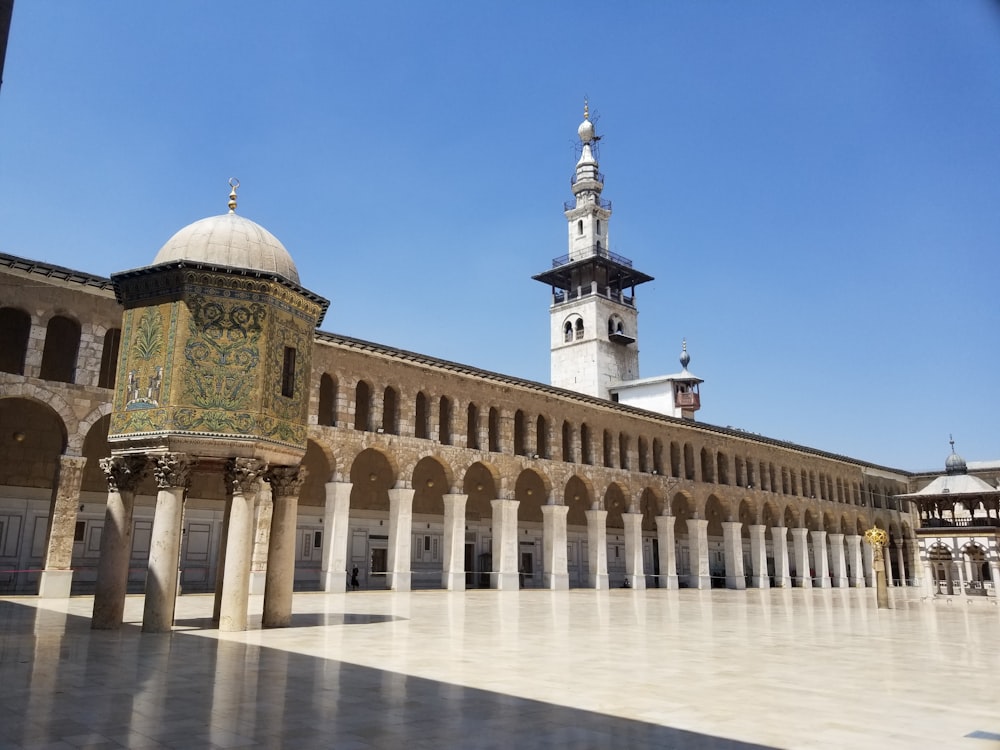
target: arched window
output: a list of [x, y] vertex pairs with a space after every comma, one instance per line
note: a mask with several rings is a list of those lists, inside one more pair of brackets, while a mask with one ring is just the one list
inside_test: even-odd
[[582, 319], [578, 318], [575, 323], [575, 339], [582, 339], [584, 335], [584, 324]]
[[75, 383], [75, 373], [81, 333], [80, 325], [75, 320], [62, 316], [54, 316], [48, 323], [42, 359], [40, 375], [42, 379], [68, 383]]
[[670, 447], [671, 476], [675, 478], [681, 478], [681, 450], [679, 444], [676, 442], [671, 442]]
[[568, 421], [564, 421], [562, 427], [562, 460], [566, 462], [574, 462], [573, 441], [573, 431]]
[[612, 441], [611, 434], [608, 430], [604, 430], [603, 435], [603, 465], [608, 468], [613, 468], [612, 445]]
[[488, 450], [492, 452], [501, 452], [500, 427], [500, 417], [498, 409], [491, 407], [489, 412], [488, 421], [488, 439], [489, 443]]
[[619, 433], [619, 464], [620, 468], [626, 470], [630, 469], [629, 453], [630, 445], [630, 441], [628, 435], [624, 433]]
[[692, 481], [696, 480], [696, 471], [693, 447], [689, 444], [684, 444], [684, 463], [685, 479]]
[[653, 438], [653, 471], [658, 474], [662, 475], [664, 473], [663, 456], [663, 446], [661, 440], [658, 438]]
[[356, 387], [355, 402], [355, 423], [354, 427], [356, 430], [367, 431], [371, 431], [371, 387], [364, 381], [359, 381]]
[[24, 375], [24, 366], [31, 325], [31, 319], [28, 313], [19, 309], [8, 307], [0, 308], [0, 371], [20, 375]]
[[116, 371], [119, 353], [121, 330], [117, 328], [112, 328], [105, 333], [102, 350], [101, 361], [98, 383], [98, 387], [107, 388], [114, 388], [116, 377]]
[[564, 342], [571, 342], [573, 339], [573, 326], [571, 321], [566, 321], [564, 328]]
[[384, 390], [383, 398], [382, 432], [389, 434], [398, 434], [398, 396], [396, 390], [390, 386]]
[[452, 440], [451, 430], [452, 406], [450, 400], [446, 397], [442, 396], [439, 405], [439, 442], [444, 445], [452, 445]]
[[580, 436], [581, 462], [588, 465], [592, 465], [591, 443], [590, 432], [589, 428], [586, 424], [582, 424], [580, 430]]
[[702, 482], [715, 482], [714, 473], [713, 458], [711, 452], [706, 448], [701, 449], [701, 464]]
[[522, 410], [516, 410], [514, 417], [514, 451], [515, 455], [525, 455], [528, 453], [526, 445], [525, 434], [525, 418]]
[[719, 484], [728, 485], [729, 483], [729, 474], [728, 457], [725, 453], [719, 452], [717, 455], [717, 476]]
[[538, 457], [543, 458], [549, 458], [549, 453], [548, 444], [549, 440], [548, 433], [548, 427], [545, 417], [540, 415], [537, 419], [536, 426], [536, 445], [535, 452]]
[[582, 219], [580, 219], [577, 224], [578, 234], [582, 236], [583, 234], [584, 228], [583, 224], [584, 224]]
[[427, 399], [423, 392], [418, 392], [415, 401], [415, 410], [414, 437], [424, 439], [429, 439], [429, 417], [427, 405]]
[[477, 406], [473, 403], [470, 403], [467, 410], [467, 448], [476, 450], [480, 449], [479, 430], [479, 415]]
[[336, 382], [329, 374], [325, 373], [321, 376], [320, 383], [318, 416], [317, 421], [320, 426], [336, 426], [336, 407], [337, 387]]
[[601, 223], [600, 219], [596, 219], [596, 234], [600, 235], [601, 231]]

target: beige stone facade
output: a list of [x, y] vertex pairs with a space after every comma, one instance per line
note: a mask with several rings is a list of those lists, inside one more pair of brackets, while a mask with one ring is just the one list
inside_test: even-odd
[[[870, 563], [859, 535], [875, 522], [890, 531], [890, 573], [896, 583], [916, 583], [920, 575], [913, 542], [914, 517], [890, 498], [913, 487], [910, 473], [734, 430], [659, 415], [597, 398], [320, 331], [313, 350], [305, 467], [309, 472], [298, 498], [296, 578], [297, 586], [343, 590], [357, 567], [360, 586], [378, 588], [504, 586], [827, 586], [870, 584]], [[17, 341], [16, 321], [30, 315], [30, 332], [20, 372], [0, 372], [0, 589], [29, 591], [38, 587], [39, 571], [72, 569], [73, 592], [93, 588], [109, 486], [97, 462], [110, 454], [106, 440], [114, 390], [101, 386], [122, 315], [107, 280], [9, 256], [1, 256], [0, 328], [6, 341]], [[211, 589], [216, 581], [225, 491], [219, 477], [193, 472], [185, 506], [181, 565], [183, 590]], [[79, 326], [79, 347], [69, 383], [41, 377], [51, 319], [62, 316]], [[137, 487], [129, 589], [142, 590], [149, 553], [156, 486], [149, 476]], [[266, 535], [257, 534], [256, 568], [266, 559]]]

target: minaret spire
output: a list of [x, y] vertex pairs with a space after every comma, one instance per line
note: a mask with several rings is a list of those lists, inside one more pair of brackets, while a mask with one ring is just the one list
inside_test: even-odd
[[551, 369], [553, 385], [605, 398], [611, 398], [611, 388], [622, 382], [638, 379], [637, 314], [635, 306], [635, 287], [653, 278], [638, 271], [628, 259], [610, 252], [608, 234], [612, 205], [601, 197], [604, 186], [604, 176], [600, 173], [594, 147], [600, 139], [590, 118], [589, 101], [585, 97], [583, 119], [578, 128], [580, 155], [571, 178], [571, 188], [574, 199], [563, 206], [568, 225], [568, 254], [553, 260], [551, 269], [532, 277], [552, 287], [551, 324], [552, 328]]

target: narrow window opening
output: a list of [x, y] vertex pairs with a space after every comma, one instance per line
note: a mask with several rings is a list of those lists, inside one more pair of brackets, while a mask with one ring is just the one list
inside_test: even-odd
[[296, 361], [296, 350], [292, 347], [284, 347], [284, 359], [282, 375], [282, 383], [281, 392], [282, 396], [290, 398], [294, 396], [295, 367]]
[[582, 220], [578, 220], [578, 235], [583, 235], [583, 220], [581, 219]]

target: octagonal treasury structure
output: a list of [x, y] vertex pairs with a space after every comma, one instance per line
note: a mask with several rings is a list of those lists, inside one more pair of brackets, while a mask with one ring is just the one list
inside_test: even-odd
[[122, 345], [109, 440], [115, 454], [161, 450], [204, 458], [252, 458], [279, 465], [297, 464], [305, 452], [313, 331], [322, 319], [329, 302], [301, 287], [291, 255], [271, 233], [251, 221], [232, 213], [200, 220], [176, 233], [157, 254], [154, 265], [112, 275], [116, 296], [123, 306]]

